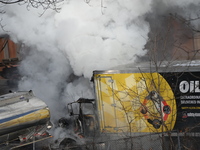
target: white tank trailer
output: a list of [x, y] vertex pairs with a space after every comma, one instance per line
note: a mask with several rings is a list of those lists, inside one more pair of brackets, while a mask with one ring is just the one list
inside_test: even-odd
[[51, 128], [50, 116], [50, 112], [48, 106], [41, 100], [34, 96], [33, 92], [31, 91], [28, 91], [24, 92], [13, 92], [3, 95], [0, 96], [0, 148], [5, 146], [14, 148], [18, 147], [46, 139], [50, 137], [52, 136], [47, 132], [49, 128]]

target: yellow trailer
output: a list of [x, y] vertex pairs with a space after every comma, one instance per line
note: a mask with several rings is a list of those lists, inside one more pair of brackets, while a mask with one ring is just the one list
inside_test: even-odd
[[168, 131], [173, 129], [175, 124], [176, 118], [177, 117], [176, 102], [174, 94], [170, 86], [163, 76], [157, 72], [151, 73], [141, 73], [121, 72], [113, 70], [111, 71], [95, 71], [93, 76], [96, 95], [96, 99], [98, 110], [99, 123], [101, 132], [111, 133], [128, 132], [163, 132]]
[[[188, 68], [169, 68], [170, 71], [165, 68], [161, 68], [156, 71], [142, 69], [94, 71], [93, 74], [92, 80], [94, 84], [95, 99], [80, 98], [76, 101], [68, 104], [68, 113], [71, 117], [70, 119], [62, 118], [58, 121], [61, 127], [69, 128], [69, 124], [74, 121], [74, 130], [75, 134], [85, 139], [87, 144], [97, 143], [97, 146], [115, 149], [165, 149], [165, 146], [176, 148], [178, 140], [179, 142], [179, 148], [181, 139], [186, 135], [183, 134], [189, 132], [194, 133], [193, 136], [198, 136], [200, 129], [199, 123], [200, 119], [200, 72], [194, 68], [186, 69]], [[66, 145], [67, 141], [72, 141], [76, 144], [77, 138], [71, 140], [67, 139], [61, 140], [60, 145]], [[142, 141], [146, 143], [144, 144], [137, 146]], [[118, 141], [123, 141], [123, 144], [119, 144]]]

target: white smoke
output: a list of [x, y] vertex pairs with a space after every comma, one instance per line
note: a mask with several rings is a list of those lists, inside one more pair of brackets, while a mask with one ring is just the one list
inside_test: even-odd
[[[2, 21], [1, 23], [4, 27], [2, 33], [6, 31], [6, 34], [9, 34], [13, 41], [23, 43], [28, 47], [30, 52], [26, 54], [26, 58], [22, 61], [20, 70], [25, 76], [20, 83], [19, 88], [21, 90], [27, 90], [31, 89], [49, 104], [55, 108], [59, 104], [57, 101], [64, 101], [60, 98], [65, 96], [65, 101], [73, 101], [80, 97], [94, 97], [92, 88], [89, 83], [93, 70], [100, 69], [108, 69], [114, 66], [134, 62], [136, 56], [146, 54], [143, 49], [147, 39], [148, 39], [147, 35], [149, 30], [148, 23], [144, 21], [143, 15], [149, 11], [151, 1], [145, 1], [145, 2], [138, 0], [133, 2], [131, 1], [124, 2], [118, 1], [113, 1], [105, 2], [102, 7], [100, 1], [95, 0], [88, 3], [78, 0], [64, 2], [60, 13], [50, 10], [46, 11], [41, 17], [42, 10], [33, 8], [28, 11], [25, 5], [5, 5], [3, 8], [6, 13], [2, 15]], [[67, 79], [71, 73], [72, 73], [83, 78], [82, 80], [87, 80], [88, 84], [84, 82], [66, 84]]]
[[[119, 64], [125, 64], [128, 62], [133, 62], [136, 54], [141, 56], [146, 52], [142, 50], [148, 38], [147, 36], [148, 30], [148, 23], [145, 23], [142, 17], [150, 8], [150, 1], [146, 1], [143, 5], [142, 1], [126, 2], [117, 2], [113, 1], [103, 4], [105, 8], [101, 8], [100, 1], [92, 1], [88, 4], [83, 1], [76, 0], [62, 5], [62, 10], [58, 13], [49, 11], [39, 18], [39, 12], [35, 9], [27, 11], [26, 7], [17, 5], [5, 6], [6, 15], [5, 13], [2, 18], [3, 19], [2, 24], [5, 25], [4, 30], [9, 32], [14, 41], [20, 41], [31, 47], [33, 46], [40, 51], [51, 51], [57, 53], [60, 49], [68, 60], [75, 74], [79, 76], [83, 75], [88, 78], [91, 77], [93, 69], [106, 69]], [[14, 7], [17, 13], [12, 13]]]
[[[59, 13], [52, 10], [47, 10], [41, 17], [40, 15], [43, 11], [39, 9], [32, 8], [28, 11], [25, 5], [4, 5], [0, 8], [6, 12], [1, 15], [1, 24], [4, 28], [0, 30], [0, 34], [8, 34], [15, 43], [23, 43], [27, 46], [26, 56], [21, 63], [20, 70], [24, 76], [19, 85], [19, 90], [28, 90], [32, 89], [36, 95], [45, 101], [50, 107], [53, 121], [65, 115], [64, 108], [67, 102], [76, 101], [79, 97], [94, 98], [92, 85], [89, 81], [92, 75], [92, 71], [100, 69], [105, 70], [120, 65], [132, 63], [136, 60], [137, 56], [145, 55], [146, 51], [144, 47], [148, 39], [149, 27], [149, 23], [145, 21], [145, 14], [156, 11], [162, 13], [169, 12], [169, 7], [178, 7], [184, 9], [184, 16], [187, 16], [190, 5], [199, 5], [198, 0], [181, 0], [177, 1], [171, 0], [112, 0], [108, 1], [100, 0], [91, 0], [88, 4], [82, 0], [68, 0], [61, 5], [61, 9]], [[71, 74], [80, 77], [69, 80]]]

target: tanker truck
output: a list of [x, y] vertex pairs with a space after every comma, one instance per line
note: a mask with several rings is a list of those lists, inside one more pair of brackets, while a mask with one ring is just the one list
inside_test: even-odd
[[[133, 68], [113, 70], [101, 70], [93, 71], [92, 81], [94, 86], [95, 98], [93, 99], [81, 98], [76, 101], [67, 104], [67, 113], [71, 116], [59, 119], [59, 126], [68, 130], [73, 129], [75, 136], [72, 138], [64, 138], [56, 141], [58, 146], [70, 149], [76, 148], [87, 149], [114, 149], [118, 150], [127, 149], [179, 149], [183, 146], [181, 142], [182, 137], [189, 135], [199, 140], [200, 126], [200, 73], [198, 67], [188, 67], [172, 66], [174, 67], [144, 68]], [[80, 141], [84, 141], [85, 145], [76, 146]], [[194, 140], [190, 141], [187, 141], [194, 146]]]
[[17, 148], [36, 142], [50, 138], [51, 136], [48, 132], [52, 125], [50, 121], [50, 112], [46, 104], [41, 100], [34, 96], [33, 92], [31, 91], [22, 91], [20, 92], [12, 92], [0, 96], [0, 148], [3, 149], [13, 149]]

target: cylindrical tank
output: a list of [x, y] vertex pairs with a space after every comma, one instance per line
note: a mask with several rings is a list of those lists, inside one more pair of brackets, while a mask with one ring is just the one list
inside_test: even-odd
[[18, 92], [10, 93], [3, 95], [0, 96], [0, 142], [9, 140], [3, 138], [7, 138], [6, 137], [10, 139], [12, 136], [12, 138], [16, 138], [25, 133], [30, 129], [34, 127], [35, 126], [47, 126], [50, 121], [50, 112], [47, 105], [41, 100], [34, 96], [33, 92], [31, 91], [27, 91], [29, 92]]

